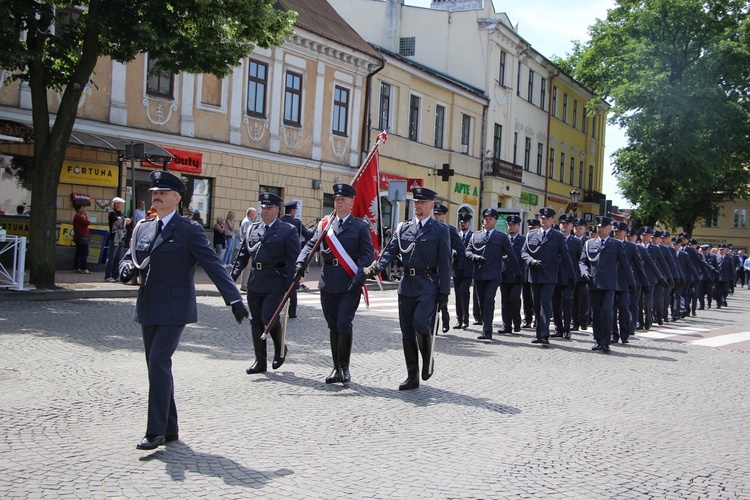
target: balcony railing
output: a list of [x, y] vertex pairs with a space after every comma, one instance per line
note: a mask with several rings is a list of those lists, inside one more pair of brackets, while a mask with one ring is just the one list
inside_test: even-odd
[[606, 199], [606, 195], [602, 193], [591, 190], [587, 190], [584, 194], [582, 202], [595, 203], [600, 203], [601, 201]]
[[484, 172], [486, 176], [498, 177], [519, 182], [522, 181], [523, 170], [521, 166], [517, 165], [495, 158], [487, 158], [485, 161]]

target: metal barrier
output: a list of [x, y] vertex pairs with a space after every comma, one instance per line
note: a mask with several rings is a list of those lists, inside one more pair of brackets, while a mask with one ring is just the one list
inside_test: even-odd
[[6, 236], [0, 240], [0, 256], [12, 251], [12, 269], [10, 272], [0, 261], [0, 288], [5, 288], [19, 291], [23, 291], [25, 266], [26, 242], [26, 237], [10, 236]]

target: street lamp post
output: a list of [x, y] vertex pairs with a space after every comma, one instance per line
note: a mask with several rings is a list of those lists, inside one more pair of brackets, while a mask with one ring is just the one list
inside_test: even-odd
[[577, 214], [578, 203], [580, 199], [581, 192], [576, 188], [574, 188], [570, 193], [570, 198], [572, 205], [572, 209], [574, 218]]

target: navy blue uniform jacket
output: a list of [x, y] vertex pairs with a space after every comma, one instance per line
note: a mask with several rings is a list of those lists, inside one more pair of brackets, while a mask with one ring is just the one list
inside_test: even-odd
[[[475, 231], [466, 249], [466, 258], [474, 264], [473, 276], [474, 280], [502, 280], [504, 272], [511, 282], [515, 281], [515, 276], [520, 275], [521, 271], [509, 237], [505, 232], [494, 229], [488, 240], [486, 231]], [[475, 264], [474, 260], [478, 255], [483, 257], [487, 260], [483, 265]]]
[[528, 233], [522, 253], [523, 260], [528, 264], [535, 260], [542, 261], [542, 266], [536, 268], [529, 265], [529, 283], [548, 284], [557, 284], [561, 267], [566, 276], [575, 276], [569, 251], [563, 234], [559, 231], [550, 228], [543, 242], [543, 229], [536, 229]]
[[261, 231], [264, 225], [262, 221], [254, 223], [249, 227], [244, 244], [240, 250], [234, 265], [232, 276], [236, 279], [251, 260], [251, 268], [246, 285], [248, 293], [284, 293], [292, 283], [295, 262], [300, 250], [299, 234], [294, 226], [277, 219], [262, 236]]
[[[588, 274], [592, 276], [591, 290], [604, 290], [625, 291], [629, 285], [635, 285], [635, 281], [629, 265], [628, 258], [622, 242], [610, 237], [604, 246], [600, 238], [588, 240], [584, 245], [579, 265], [582, 275]], [[620, 267], [625, 267], [626, 271], [620, 274]], [[623, 279], [626, 283], [619, 284]]]
[[[240, 293], [228, 274], [224, 263], [219, 258], [206, 237], [203, 227], [194, 221], [186, 219], [175, 213], [157, 237], [157, 219], [141, 222], [134, 234], [137, 260], [142, 264], [147, 256], [151, 258], [149, 264], [140, 271], [141, 281], [134, 316], [136, 322], [147, 325], [182, 325], [197, 322], [197, 311], [194, 275], [197, 264], [201, 265], [218, 289], [227, 304], [242, 300]], [[134, 260], [129, 249], [121, 261], [120, 268], [126, 262]]]

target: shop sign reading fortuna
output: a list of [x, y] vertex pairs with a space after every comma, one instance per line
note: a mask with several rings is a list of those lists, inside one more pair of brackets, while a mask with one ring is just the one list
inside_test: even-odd
[[88, 163], [73, 161], [65, 161], [62, 168], [60, 176], [60, 182], [64, 183], [84, 185], [113, 187], [117, 187], [118, 183], [118, 167], [114, 166]]

